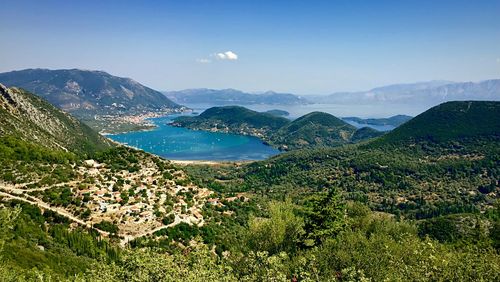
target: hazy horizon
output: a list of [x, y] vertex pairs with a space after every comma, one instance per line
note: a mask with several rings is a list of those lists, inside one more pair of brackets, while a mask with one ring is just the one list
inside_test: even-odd
[[380, 86], [433, 80], [468, 81], [481, 81], [500, 77], [500, 21], [498, 21], [499, 1], [384, 1], [370, 2], [336, 1], [173, 1], [151, 2], [119, 1], [61, 1], [5, 0], [2, 9], [5, 16], [0, 19], [0, 30], [5, 40], [0, 47], [0, 72], [30, 68], [66, 69], [71, 68], [102, 70], [117, 76], [129, 77], [154, 89], [163, 91], [193, 88], [233, 88], [248, 92], [274, 91], [302, 95], [313, 95], [368, 90]]

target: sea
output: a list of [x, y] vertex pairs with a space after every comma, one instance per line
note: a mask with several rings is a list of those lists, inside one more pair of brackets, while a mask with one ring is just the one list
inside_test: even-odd
[[195, 160], [218, 161], [237, 161], [260, 160], [266, 159], [281, 152], [272, 147], [265, 144], [259, 139], [255, 137], [233, 134], [202, 131], [176, 127], [169, 125], [172, 120], [181, 115], [178, 114], [149, 119], [158, 127], [151, 130], [130, 132], [110, 135], [106, 136], [113, 140], [172, 160]]
[[[197, 115], [213, 105], [201, 104], [186, 105], [194, 111], [150, 119], [157, 127], [151, 130], [130, 132], [107, 136], [115, 141], [170, 159], [177, 160], [231, 161], [263, 160], [280, 153], [277, 149], [263, 143], [260, 139], [250, 136], [194, 130], [168, 125], [172, 120], [181, 115]], [[244, 106], [257, 111], [265, 111], [273, 109], [281, 109], [290, 113], [288, 118], [293, 119], [313, 111], [320, 111], [327, 112], [339, 117], [347, 116], [368, 117], [387, 117], [397, 114], [417, 114], [425, 109], [418, 110], [401, 108], [394, 107], [390, 108], [358, 107], [354, 108], [335, 105], [316, 105], [281, 106], [271, 105], [258, 105]], [[373, 125], [368, 125], [380, 131], [389, 131], [395, 127], [388, 125], [381, 126]], [[349, 123], [359, 128], [367, 125], [348, 121]]]

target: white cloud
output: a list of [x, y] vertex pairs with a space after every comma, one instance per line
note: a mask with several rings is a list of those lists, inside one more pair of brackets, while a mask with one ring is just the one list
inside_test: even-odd
[[199, 63], [205, 64], [213, 62], [211, 61], [214, 60], [228, 60], [233, 61], [238, 60], [238, 55], [235, 53], [231, 51], [224, 51], [226, 52], [221, 52], [212, 54], [208, 57], [210, 58], [204, 58], [196, 59], [196, 62]]
[[496, 62], [500, 64], [500, 58], [498, 58], [497, 57]]
[[217, 59], [218, 58], [220, 60], [236, 60], [238, 59], [238, 55], [235, 53], [231, 51], [227, 51], [225, 52], [216, 53], [215, 55]]
[[197, 59], [196, 62], [204, 64], [211, 63], [211, 61], [212, 60], [203, 58], [201, 59]]

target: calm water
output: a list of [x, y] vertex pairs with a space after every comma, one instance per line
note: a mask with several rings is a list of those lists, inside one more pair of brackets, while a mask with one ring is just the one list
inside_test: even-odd
[[158, 155], [169, 159], [184, 160], [262, 160], [279, 153], [279, 151], [269, 146], [265, 145], [258, 138], [232, 134], [217, 133], [201, 131], [196, 131], [184, 128], [173, 127], [166, 124], [179, 115], [169, 116], [151, 119], [158, 126], [156, 129], [149, 131], [132, 132], [107, 136], [114, 140]]
[[[279, 151], [262, 143], [258, 138], [240, 135], [197, 131], [184, 128], [173, 127], [168, 125], [171, 120], [180, 115], [173, 115], [164, 117], [151, 119], [159, 128], [149, 131], [132, 132], [108, 136], [114, 140], [170, 159], [183, 160], [262, 160], [279, 153]], [[362, 105], [354, 107], [350, 106], [326, 104], [314, 104], [310, 105], [285, 106], [273, 105], [256, 105], [244, 106], [257, 111], [264, 111], [274, 109], [281, 109], [290, 112], [289, 118], [293, 119], [313, 111], [323, 111], [339, 117], [345, 116], [370, 117], [387, 117], [397, 114], [406, 114], [415, 115], [424, 110], [420, 109], [402, 107], [383, 107]], [[190, 107], [198, 114], [213, 106], [205, 104], [191, 104], [186, 106]], [[357, 127], [369, 126], [381, 131], [393, 130], [393, 126], [362, 125], [354, 122], [348, 122]]]

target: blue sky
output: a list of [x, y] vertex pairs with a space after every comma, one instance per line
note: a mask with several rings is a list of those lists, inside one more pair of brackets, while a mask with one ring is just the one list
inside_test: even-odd
[[255, 0], [241, 1], [188, 1], [129, 1], [119, 0], [54, 1], [0, 0], [2, 9], [0, 20], [0, 72], [28, 68], [78, 68], [104, 70], [114, 75], [130, 77], [157, 90], [171, 90], [202, 87], [215, 88], [234, 88], [250, 91], [272, 90], [302, 94], [325, 94], [337, 91], [363, 90], [387, 84], [443, 79], [457, 81], [475, 81], [500, 77], [500, 1], [356, 1], [263, 1]]

